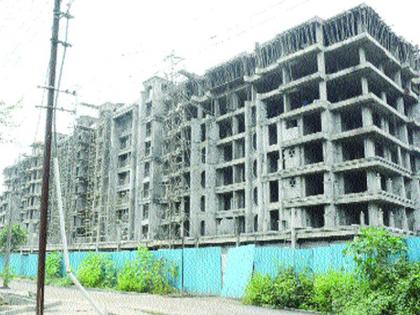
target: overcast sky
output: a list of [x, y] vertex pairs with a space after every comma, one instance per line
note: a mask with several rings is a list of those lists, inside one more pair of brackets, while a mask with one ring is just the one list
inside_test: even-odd
[[[69, 41], [72, 45], [66, 56], [61, 89], [77, 90], [78, 97], [60, 96], [60, 106], [70, 109], [76, 108], [79, 114], [85, 114], [86, 110], [74, 104], [81, 102], [100, 104], [106, 101], [132, 103], [139, 99], [142, 83], [147, 78], [166, 69], [163, 59], [173, 51], [184, 60], [182, 66], [188, 70], [198, 73], [244, 51], [251, 51], [257, 42], [266, 41], [278, 33], [316, 16], [328, 18], [361, 3], [354, 0], [212, 0], [177, 0], [155, 0], [151, 1], [131, 0], [72, 0], [71, 14], [75, 17], [70, 21]], [[36, 139], [42, 139], [45, 119], [36, 106], [41, 104], [43, 91], [36, 86], [44, 84], [49, 56], [53, 0], [0, 0], [0, 99], [10, 104], [21, 102], [14, 115], [16, 128], [7, 130], [11, 137], [11, 144], [0, 144], [0, 170], [14, 162], [20, 153], [28, 152], [28, 145]], [[396, 32], [415, 44], [420, 43], [419, 0], [366, 0], [367, 4], [372, 6]], [[70, 114], [60, 112], [58, 118], [58, 130], [67, 131], [74, 117]], [[62, 0], [62, 9], [66, 8], [67, 0]]]

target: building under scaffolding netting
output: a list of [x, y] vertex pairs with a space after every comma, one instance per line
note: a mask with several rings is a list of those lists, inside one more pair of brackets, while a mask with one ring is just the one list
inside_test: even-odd
[[[398, 35], [369, 7], [362, 5], [325, 20], [315, 18], [279, 34], [268, 42], [256, 44], [254, 52], [241, 54], [208, 70], [201, 76], [182, 71], [185, 81], [179, 82], [154, 76], [143, 83], [144, 88], [139, 105], [111, 105], [102, 107], [99, 119], [92, 127], [87, 168], [86, 205], [83, 211], [76, 211], [73, 204], [67, 218], [69, 235], [73, 243], [89, 242], [100, 248], [118, 247], [135, 248], [139, 243], [151, 246], [190, 246], [266, 242], [299, 244], [311, 242], [340, 240], [353, 237], [361, 226], [384, 226], [395, 233], [412, 234], [420, 232], [420, 61], [419, 49]], [[9, 197], [2, 196], [0, 209], [7, 209]], [[9, 184], [17, 176], [10, 172], [6, 176]]]

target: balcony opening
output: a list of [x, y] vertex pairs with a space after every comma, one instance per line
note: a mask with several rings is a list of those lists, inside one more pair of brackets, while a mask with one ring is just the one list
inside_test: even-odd
[[374, 147], [375, 145], [375, 156], [376, 156], [384, 158], [384, 145], [381, 143], [375, 142]]
[[266, 107], [267, 118], [269, 119], [278, 116], [284, 112], [284, 107], [283, 96], [281, 95], [278, 95], [271, 97], [262, 101], [265, 103]]
[[221, 146], [223, 157], [223, 161], [226, 162], [232, 161], [233, 157], [232, 147], [232, 143], [229, 143], [222, 146]]
[[352, 67], [359, 65], [359, 54], [357, 46], [352, 46], [345, 49], [341, 49], [329, 52], [325, 55], [326, 71], [328, 74], [333, 73]]
[[307, 175], [303, 178], [305, 178], [305, 186], [306, 196], [319, 195], [323, 194], [324, 192], [324, 174], [322, 173], [318, 173], [316, 174]]
[[307, 106], [313, 103], [314, 101], [319, 99], [319, 85], [320, 84], [316, 83], [305, 87], [304, 89], [300, 89], [297, 91], [293, 92], [289, 94], [290, 98], [290, 110], [292, 110]]
[[342, 131], [346, 131], [355, 129], [360, 128], [363, 126], [362, 115], [361, 110], [359, 107], [358, 109], [349, 111], [342, 112], [341, 115], [341, 121]]
[[354, 172], [349, 172], [344, 174], [343, 176], [344, 182], [344, 193], [347, 194], [355, 193], [359, 193], [367, 191], [367, 179], [366, 172], [364, 171], [352, 171]]
[[378, 126], [376, 127], [381, 128], [381, 117], [379, 113], [375, 112], [373, 112], [372, 115], [373, 125]]
[[281, 71], [277, 71], [263, 76], [263, 78], [256, 83], [255, 86], [258, 93], [264, 93], [277, 89], [282, 83], [283, 85], [282, 78], [282, 73]]
[[311, 54], [309, 55], [303, 56], [301, 60], [290, 65], [289, 70], [291, 81], [296, 80], [315, 73], [318, 71], [317, 60], [317, 55], [315, 54]]
[[306, 165], [323, 162], [323, 146], [322, 142], [313, 142], [311, 143], [306, 143], [304, 146], [304, 161], [305, 165]]
[[360, 80], [350, 79], [338, 79], [340, 80], [335, 80], [327, 82], [327, 99], [332, 103], [343, 101], [348, 99], [362, 95], [362, 88]]
[[364, 153], [364, 144], [363, 139], [359, 139], [355, 138], [356, 139], [351, 139], [342, 143], [342, 147], [343, 161], [347, 161], [352, 160], [364, 158], [365, 154]]
[[313, 113], [315, 114], [307, 115], [303, 116], [303, 135], [306, 135], [315, 133], [320, 132], [322, 131], [321, 114], [319, 113]]
[[200, 134], [201, 142], [207, 141], [206, 140], [206, 126], [205, 124], [201, 124], [200, 127]]
[[308, 226], [314, 228], [320, 228], [324, 226], [324, 218], [325, 210], [323, 205], [319, 205], [315, 206], [305, 207], [304, 209], [306, 216], [306, 226]]
[[363, 211], [363, 218], [366, 225], [370, 224], [369, 223], [368, 208], [368, 204], [366, 203], [350, 203], [352, 204], [348, 204], [341, 206], [338, 207], [339, 219], [339, 224], [342, 225], [351, 225], [355, 224], [357, 225], [361, 224], [361, 215]]

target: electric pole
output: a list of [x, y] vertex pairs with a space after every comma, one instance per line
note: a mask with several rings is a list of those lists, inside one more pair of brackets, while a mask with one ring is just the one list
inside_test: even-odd
[[38, 258], [37, 290], [36, 307], [36, 315], [43, 315], [44, 311], [44, 296], [45, 274], [46, 247], [47, 241], [47, 218], [48, 210], [49, 188], [50, 165], [52, 134], [52, 126], [54, 106], [54, 101], [56, 74], [57, 52], [59, 25], [61, 14], [60, 8], [61, 0], [54, 0], [53, 22], [52, 29], [51, 46], [49, 66], [49, 73], [48, 98], [46, 121], [46, 126], [44, 143], [43, 166], [42, 188], [41, 195], [40, 216], [39, 235]]

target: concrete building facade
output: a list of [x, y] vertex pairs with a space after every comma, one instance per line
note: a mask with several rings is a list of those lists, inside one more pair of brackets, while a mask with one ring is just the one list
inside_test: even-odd
[[197, 76], [184, 72], [187, 79], [179, 83], [154, 76], [146, 81], [139, 105], [119, 105], [107, 104], [100, 107], [98, 120], [89, 128], [92, 146], [85, 165], [89, 171], [86, 175], [87, 187], [85, 210], [73, 216], [74, 230], [84, 229], [85, 238], [70, 235], [75, 242], [103, 244], [119, 243], [134, 247], [140, 243], [156, 246], [160, 244], [186, 245], [265, 242], [304, 242], [350, 238], [356, 234], [360, 225], [385, 226], [397, 233], [411, 234], [420, 232], [420, 109], [419, 51], [394, 33], [370, 7], [360, 6], [327, 20], [314, 19], [278, 35], [269, 42], [256, 44], [254, 52], [240, 55]]

